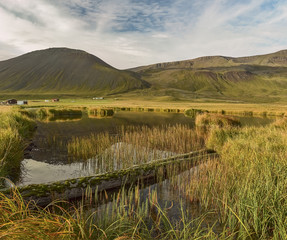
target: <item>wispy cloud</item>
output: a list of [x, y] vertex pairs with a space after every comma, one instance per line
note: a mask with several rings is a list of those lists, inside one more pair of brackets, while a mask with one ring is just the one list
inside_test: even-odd
[[270, 52], [286, 48], [287, 44], [287, 33], [284, 29], [287, 23], [287, 2], [283, 0], [244, 0], [240, 1], [230, 0], [147, 0], [140, 1], [134, 0], [67, 0], [63, 1], [51, 0], [0, 0], [0, 59], [5, 59], [34, 50], [60, 46], [82, 49], [95, 55], [112, 65], [119, 68], [125, 68], [165, 61], [172, 61], [192, 58], [205, 55], [216, 55], [243, 56]]

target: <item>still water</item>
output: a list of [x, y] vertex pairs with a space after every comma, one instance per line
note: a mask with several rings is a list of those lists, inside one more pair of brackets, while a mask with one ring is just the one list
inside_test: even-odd
[[[92, 133], [108, 132], [115, 135], [119, 126], [140, 126], [145, 125], [150, 127], [164, 125], [184, 124], [193, 127], [194, 125], [194, 119], [187, 117], [183, 114], [179, 113], [134, 112], [126, 112], [122, 111], [114, 113], [113, 117], [103, 118], [92, 118], [86, 115], [79, 117], [75, 116], [71, 118], [54, 118], [47, 122], [41, 121], [37, 122], [38, 127], [33, 138], [33, 147], [28, 157], [25, 158], [22, 163], [21, 177], [17, 184], [20, 186], [32, 184], [44, 183], [92, 175], [98, 173], [94, 170], [98, 167], [96, 159], [90, 159], [83, 161], [80, 160], [71, 162], [68, 157], [66, 146], [67, 142], [75, 136], [82, 137], [88, 136]], [[267, 118], [245, 117], [239, 117], [243, 125], [250, 125], [257, 126], [269, 124], [273, 121]], [[160, 153], [164, 157], [164, 153]], [[125, 148], [127, 146], [120, 146]]]
[[[140, 126], [144, 125], [150, 127], [165, 125], [169, 125], [184, 124], [193, 129], [195, 120], [178, 113], [131, 112], [116, 112], [113, 117], [105, 118], [90, 118], [86, 114], [81, 117], [65, 118], [54, 118], [53, 121], [39, 121], [37, 130], [34, 135], [33, 140], [33, 147], [29, 155], [22, 161], [21, 178], [16, 185], [20, 186], [32, 184], [45, 183], [85, 176], [95, 175], [97, 171], [101, 167], [96, 157], [84, 161], [80, 159], [71, 162], [68, 156], [66, 145], [73, 137], [85, 137], [93, 133], [109, 132], [110, 135], [115, 135], [119, 126]], [[180, 220], [183, 212], [189, 219], [195, 219], [201, 216], [205, 216], [204, 221], [200, 223], [202, 227], [213, 226], [213, 231], [217, 232], [221, 232], [221, 226], [218, 220], [218, 216], [216, 212], [210, 212], [206, 215], [199, 202], [192, 201], [186, 191], [196, 177], [199, 170], [204, 164], [194, 166], [192, 162], [179, 167], [175, 164], [175, 168], [170, 168], [170, 173], [162, 180], [157, 179], [153, 182], [146, 183], [140, 187], [138, 193], [127, 193], [126, 197], [121, 197], [119, 201], [123, 202], [132, 195], [140, 197], [140, 206], [145, 206], [149, 213], [149, 219], [153, 217], [152, 207], [150, 201], [152, 194], [156, 194], [156, 200], [161, 208], [166, 209], [167, 215], [173, 224]], [[114, 193], [109, 193], [110, 197], [103, 201], [97, 199], [91, 210], [97, 212], [96, 216], [99, 220], [106, 217], [110, 218], [113, 214], [113, 209], [118, 209], [120, 204], [111, 196], [118, 193], [114, 189]], [[273, 119], [249, 117], [239, 117], [242, 125], [257, 126], [263, 126], [271, 123]], [[163, 157], [171, 155], [173, 153], [158, 151], [156, 154]], [[129, 145], [122, 143], [116, 143], [117, 149], [130, 147]], [[136, 199], [131, 200], [132, 212], [136, 207]], [[123, 211], [131, 211], [126, 207], [125, 202]], [[197, 222], [194, 222], [197, 228]]]

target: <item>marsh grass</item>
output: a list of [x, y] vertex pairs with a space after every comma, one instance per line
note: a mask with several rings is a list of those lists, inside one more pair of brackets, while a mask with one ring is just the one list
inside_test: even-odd
[[14, 180], [18, 179], [20, 172], [20, 163], [23, 156], [23, 152], [25, 148], [25, 139], [30, 137], [35, 127], [35, 123], [27, 117], [24, 116], [19, 113], [1, 113], [0, 116], [0, 177], [9, 177]]
[[275, 122], [274, 120], [273, 126], [276, 128], [286, 129], [287, 127], [287, 117], [282, 117], [284, 118], [277, 118]]
[[202, 113], [204, 114], [199, 114], [196, 116], [195, 123], [196, 127], [208, 128], [213, 127], [221, 127], [219, 128], [231, 127], [240, 126], [240, 120], [237, 119], [237, 118], [220, 114], [208, 113]]
[[197, 109], [187, 109], [184, 111], [184, 115], [189, 117], [194, 118], [199, 114], [205, 113], [209, 112], [207, 110]]
[[[16, 173], [20, 171], [16, 169], [19, 168], [21, 159], [22, 159], [23, 153], [23, 141], [21, 137], [18, 132], [9, 127], [9, 128], [4, 129], [0, 129], [0, 143], [1, 141], [0, 150], [0, 176], [10, 177], [14, 177], [9, 175], [13, 174], [11, 173]], [[17, 179], [17, 176], [13, 176], [16, 177]]]
[[28, 109], [24, 108], [19, 108], [19, 112], [23, 115], [35, 120], [42, 121], [53, 121], [54, 118], [81, 118], [83, 114], [83, 111], [85, 111], [85, 108], [55, 108], [41, 107], [39, 108], [32, 108]]
[[[17, 190], [17, 188], [13, 188], [9, 197], [0, 193], [0, 235], [1, 239], [186, 239], [207, 238], [211, 239], [216, 236], [211, 227], [202, 227], [206, 215], [191, 220], [189, 213], [185, 211], [181, 206], [178, 210], [179, 217], [174, 223], [167, 213], [172, 206], [163, 207], [159, 205], [156, 191], [151, 190], [145, 199], [141, 199], [139, 192], [139, 188], [135, 187], [127, 190], [124, 189], [114, 194], [109, 198], [105, 192], [101, 197], [106, 199], [107, 203], [99, 205], [93, 203], [93, 196], [87, 187], [85, 197], [77, 205], [66, 202], [56, 201], [44, 208], [40, 208], [33, 201], [25, 202]], [[95, 199], [96, 203], [101, 200], [97, 196]], [[99, 192], [94, 195], [98, 196]]]
[[219, 149], [221, 158], [216, 161], [210, 161], [200, 167], [195, 176], [191, 179], [189, 187], [185, 187], [183, 191], [194, 201], [198, 201], [208, 209], [215, 209], [218, 213], [221, 221], [237, 239], [286, 239], [287, 207], [287, 193], [286, 188], [287, 180], [287, 135], [285, 129], [270, 126], [264, 128], [262, 127], [258, 128], [250, 127], [239, 130], [237, 129], [233, 132], [229, 130], [219, 129], [213, 130], [219, 132], [219, 134], [213, 134], [220, 139], [222, 134], [226, 136]]
[[[85, 159], [95, 156], [103, 156], [107, 149], [112, 149], [108, 159], [115, 159], [115, 146], [125, 146], [117, 154], [126, 160], [119, 161], [120, 166], [127, 166], [134, 163], [134, 151], [130, 151], [132, 156], [127, 155], [127, 146], [134, 145], [137, 153], [144, 148], [173, 153], [188, 152], [202, 146], [200, 138], [206, 140], [207, 146], [212, 147], [220, 154], [220, 158], [200, 164], [193, 170], [192, 174], [182, 175], [180, 182], [175, 178], [170, 180], [174, 187], [179, 189], [188, 201], [199, 204], [205, 210], [215, 212], [222, 227], [219, 232], [214, 231], [214, 226], [204, 227], [202, 223], [206, 220], [206, 215], [203, 210], [199, 218], [192, 219], [185, 210], [179, 208], [181, 218], [175, 223], [168, 217], [169, 206], [163, 207], [159, 205], [159, 196], [152, 190], [147, 198], [141, 200], [138, 188], [113, 194], [111, 201], [105, 192], [98, 193], [110, 204], [102, 205], [101, 209], [95, 208], [97, 204], [91, 205], [91, 198], [87, 197], [79, 206], [67, 204], [64, 208], [59, 202], [52, 203], [48, 208], [40, 209], [32, 202], [25, 203], [15, 188], [9, 197], [0, 193], [0, 238], [7, 239], [181, 239], [287, 239], [287, 233], [287, 170], [287, 145], [286, 122], [285, 118], [278, 120], [270, 126], [257, 128], [253, 127], [238, 128], [236, 123], [220, 116], [208, 115], [200, 118], [199, 125], [207, 126], [204, 134], [199, 130], [180, 125], [174, 127], [168, 126], [152, 128], [144, 127], [136, 127], [120, 128], [117, 135], [107, 135], [91, 136], [84, 138], [74, 138], [70, 143], [70, 152], [72, 156]], [[2, 142], [12, 136], [15, 128], [22, 124], [18, 117], [9, 117], [1, 114], [1, 131]], [[22, 130], [16, 132], [20, 136], [28, 132], [25, 123]], [[114, 169], [114, 160], [107, 163], [105, 169]], [[178, 170], [172, 168], [167, 170], [171, 178]], [[99, 195], [94, 196], [96, 203], [100, 202]], [[142, 161], [149, 161], [149, 157]]]
[[42, 120], [48, 117], [48, 112], [46, 108], [40, 108], [30, 109], [28, 110], [24, 108], [20, 108], [19, 112], [23, 115], [33, 119]]
[[182, 153], [186, 153], [200, 149], [203, 147], [203, 142], [202, 136], [198, 134], [198, 132], [186, 125], [178, 124], [174, 126], [166, 125], [158, 127], [136, 126], [138, 127], [132, 126], [122, 127], [118, 129], [117, 134], [111, 135], [107, 132], [98, 134], [92, 134], [87, 137], [74, 137], [67, 145], [68, 153], [71, 159], [97, 160], [97, 168], [104, 172], [129, 167], [154, 160], [163, 158]]
[[114, 114], [114, 110], [111, 108], [90, 108], [88, 111], [89, 118], [90, 117], [101, 118], [112, 117]]
[[68, 108], [50, 108], [52, 109], [48, 109], [48, 112], [54, 116], [58, 116], [73, 115], [82, 115], [83, 113], [83, 109], [76, 108], [72, 109]]
[[[227, 120], [216, 116], [216, 120], [212, 119], [208, 116], [208, 121], [199, 120], [208, 126], [206, 137], [207, 146], [217, 150], [221, 157], [217, 160], [211, 160], [198, 166], [193, 173], [179, 182], [175, 180], [173, 185], [179, 188], [191, 202], [198, 202], [201, 206], [207, 210], [216, 212], [220, 223], [223, 227], [220, 233], [215, 236], [219, 239], [286, 239], [287, 235], [286, 225], [287, 223], [287, 193], [286, 189], [287, 181], [287, 145], [286, 122], [285, 118], [280, 119], [270, 126], [257, 128], [253, 127], [237, 128], [237, 123], [227, 117]], [[163, 147], [155, 141], [151, 142], [160, 149], [164, 149], [168, 144]], [[168, 142], [161, 134], [157, 133], [158, 139], [163, 139]], [[135, 141], [137, 134], [133, 132], [131, 140]], [[157, 228], [163, 229], [165, 225]], [[148, 141], [144, 138], [147, 146]], [[156, 133], [155, 129], [151, 132]]]

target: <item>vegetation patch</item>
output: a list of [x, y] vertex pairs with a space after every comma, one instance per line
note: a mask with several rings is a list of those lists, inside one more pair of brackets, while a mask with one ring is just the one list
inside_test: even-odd
[[[98, 138], [92, 135], [85, 138], [75, 138], [70, 142], [72, 154], [86, 158], [96, 155], [102, 156], [106, 149], [119, 141], [125, 142], [123, 149], [136, 142], [137, 152], [145, 146], [175, 153], [182, 153], [200, 146], [200, 137], [206, 141], [207, 147], [214, 149], [220, 154], [219, 158], [205, 161], [192, 170], [192, 174], [180, 176], [180, 180], [172, 177], [183, 166], [176, 163], [186, 164], [191, 156], [186, 154], [166, 158], [156, 162], [141, 162], [140, 166], [125, 165], [128, 168], [85, 178], [67, 180], [51, 184], [33, 185], [21, 189], [13, 188], [4, 194], [0, 192], [0, 235], [10, 239], [33, 239], [37, 238], [64, 239], [200, 239], [286, 239], [287, 193], [286, 189], [287, 181], [287, 148], [286, 119], [282, 117], [269, 126], [256, 128], [252, 127], [239, 128], [238, 122], [225, 115], [206, 113], [196, 115], [197, 129], [191, 129], [183, 125], [151, 128], [146, 127], [119, 129], [119, 135], [108, 138], [103, 135]], [[104, 205], [98, 210], [99, 196], [110, 202], [109, 194], [104, 191], [97, 194], [97, 187], [89, 190], [89, 186], [108, 186], [109, 183], [118, 184], [129, 182], [137, 183], [145, 173], [149, 175], [170, 176], [171, 185], [183, 194], [185, 203], [196, 203], [201, 209], [199, 218], [194, 218], [194, 208], [191, 216], [183, 207], [177, 210], [182, 213], [179, 220], [170, 219], [168, 213], [173, 206], [160, 207], [156, 192], [150, 191], [144, 201], [139, 200], [138, 186], [128, 192], [120, 191], [113, 195], [111, 204]], [[25, 122], [28, 118], [22, 115], [10, 117], [1, 114], [0, 142], [22, 144], [23, 137], [30, 131]], [[52, 193], [56, 197], [78, 188], [86, 193], [79, 207], [72, 205], [59, 206], [53, 202], [50, 208], [41, 209], [32, 202], [25, 202], [19, 191], [29, 199], [47, 197]], [[213, 212], [220, 227], [215, 224], [208, 225], [208, 212]], [[93, 200], [86, 196], [94, 196], [96, 206], [86, 207]], [[127, 155], [123, 155], [127, 162], [133, 162]], [[106, 161], [107, 169], [115, 163]], [[269, 111], [261, 111], [263, 116], [268, 115]], [[3, 144], [2, 154], [8, 145]], [[200, 156], [194, 156], [195, 163]], [[251, 110], [245, 110], [250, 115]], [[119, 161], [123, 166], [125, 161]], [[98, 149], [94, 153], [93, 148]]]
[[286, 237], [286, 217], [287, 212], [286, 183], [287, 176], [286, 173], [287, 163], [286, 159], [287, 149], [287, 138], [286, 129], [280, 127], [276, 124], [268, 127], [248, 127], [241, 129], [216, 129], [210, 141], [214, 143], [218, 141], [216, 145], [220, 154], [220, 158], [201, 167], [198, 172], [189, 185], [190, 187], [185, 189], [187, 195], [195, 201], [199, 201], [207, 209], [213, 209], [218, 212], [220, 222], [229, 229], [229, 236], [232, 235], [238, 239], [281, 239]]
[[14, 113], [0, 113], [0, 177], [8, 177], [13, 180], [15, 180], [19, 177], [20, 169], [20, 163], [23, 157], [23, 152], [25, 148], [25, 139], [30, 137], [35, 128], [35, 122], [19, 113], [15, 112]]
[[71, 115], [82, 115], [82, 110], [80, 109], [67, 109], [65, 108], [61, 109], [57, 109], [51, 108], [53, 109], [48, 109], [48, 112], [53, 115], [56, 116]]
[[187, 109], [184, 111], [184, 115], [189, 117], [194, 118], [199, 114], [206, 113], [204, 112], [208, 113], [208, 112], [207, 110], [195, 109]]
[[[36, 205], [34, 201], [25, 202], [17, 190], [13, 189], [9, 198], [0, 192], [0, 236], [4, 236], [4, 239], [95, 239], [101, 240], [112, 239], [182, 239], [186, 240], [193, 239], [214, 239], [216, 236], [211, 227], [206, 226], [205, 221], [212, 214], [208, 213], [196, 218], [191, 218], [191, 213], [184, 211], [183, 203], [178, 210], [179, 219], [175, 221], [169, 216], [170, 206], [159, 206], [160, 198], [155, 190], [151, 190], [146, 197], [141, 196], [139, 187], [127, 189], [123, 189], [109, 197], [105, 192], [96, 194], [94, 199], [89, 188], [86, 189], [85, 194], [81, 202], [78, 206], [67, 202], [57, 200], [51, 203], [48, 207], [42, 208]], [[112, 200], [112, 202], [109, 206], [98, 208], [98, 202]]]
[[233, 127], [240, 126], [240, 121], [234, 117], [218, 114], [204, 113], [196, 116], [195, 123], [196, 127], [210, 128], [211, 127], [218, 127], [222, 128], [227, 127]]
[[96, 134], [91, 134], [87, 137], [74, 137], [68, 142], [67, 147], [68, 153], [71, 159], [86, 159], [93, 158], [99, 162], [99, 171], [101, 167], [105, 171], [112, 171], [116, 169], [128, 167], [138, 164], [144, 163], [167, 156], [171, 156], [177, 154], [182, 154], [203, 148], [203, 140], [200, 133], [187, 125], [178, 124], [174, 126], [167, 125], [154, 127], [140, 126], [136, 127], [132, 126], [123, 127], [118, 129], [117, 134], [111, 135], [107, 132]]
[[89, 117], [95, 117], [99, 118], [112, 117], [114, 114], [114, 110], [111, 108], [90, 108], [88, 111]]
[[283, 118], [276, 119], [276, 120], [273, 124], [273, 126], [277, 127], [275, 128], [287, 129], [287, 117], [283, 117]]

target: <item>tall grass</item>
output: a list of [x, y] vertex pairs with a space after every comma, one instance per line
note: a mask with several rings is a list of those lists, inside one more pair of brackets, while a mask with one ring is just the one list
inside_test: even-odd
[[[73, 138], [68, 147], [71, 155], [76, 157], [89, 158], [95, 156], [103, 159], [106, 165], [102, 169], [113, 169], [119, 167], [127, 167], [132, 164], [150, 161], [150, 152], [157, 150], [159, 154], [185, 153], [202, 147], [202, 139], [206, 139], [207, 146], [215, 149], [220, 155], [219, 159], [205, 162], [192, 169], [191, 174], [182, 175], [180, 181], [175, 178], [171, 181], [173, 187], [180, 190], [185, 200], [198, 204], [207, 211], [215, 211], [222, 228], [215, 233], [214, 226], [204, 227], [202, 223], [206, 218], [204, 211], [199, 218], [194, 219], [183, 209], [178, 209], [181, 218], [175, 222], [168, 216], [168, 208], [161, 207], [158, 202], [159, 198], [156, 193], [151, 191], [147, 198], [141, 199], [138, 188], [113, 194], [110, 200], [105, 192], [101, 193], [106, 200], [106, 204], [100, 205], [99, 195], [95, 195], [96, 204], [91, 204], [91, 198], [86, 198], [78, 208], [69, 204], [64, 207], [56, 202], [49, 207], [41, 210], [31, 202], [26, 204], [15, 190], [10, 197], [0, 194], [0, 238], [7, 239], [127, 239], [287, 239], [287, 128], [286, 120], [282, 119], [269, 126], [257, 128], [253, 127], [237, 128], [237, 123], [220, 116], [198, 116], [200, 125], [207, 126], [204, 136], [198, 129], [191, 129], [184, 125], [157, 127], [152, 128], [144, 127], [133, 127], [121, 128], [115, 136], [105, 133], [84, 138]], [[7, 137], [12, 135], [7, 131]], [[107, 159], [113, 159], [109, 163]]]
[[196, 126], [199, 127], [203, 127], [207, 128], [214, 127], [214, 126], [223, 128], [225, 127], [236, 126], [240, 126], [240, 121], [234, 117], [224, 115], [220, 114], [208, 113], [204, 113], [196, 116], [195, 123]]
[[[33, 202], [25, 202], [17, 191], [17, 189], [12, 189], [10, 198], [0, 193], [0, 239], [187, 239], [212, 239], [216, 236], [210, 227], [202, 227], [206, 214], [198, 218], [191, 219], [189, 213], [184, 211], [182, 207], [178, 208], [179, 217], [176, 221], [172, 221], [168, 214], [169, 209], [173, 206], [161, 207], [158, 202], [158, 197], [156, 191], [151, 190], [146, 198], [142, 199], [138, 187], [127, 190], [123, 189], [119, 192], [114, 194], [109, 197], [105, 192], [102, 196], [107, 202], [106, 204], [94, 205], [93, 200], [100, 201], [99, 197], [94, 198], [87, 188], [86, 195], [78, 205], [66, 202], [62, 202], [56, 201], [44, 208], [40, 208]], [[97, 192], [94, 196], [99, 196]]]
[[68, 152], [71, 158], [78, 159], [88, 159], [92, 158], [92, 162], [96, 163], [96, 168], [105, 172], [133, 166], [139, 164], [148, 162], [153, 160], [168, 157], [176, 154], [189, 152], [203, 148], [203, 141], [198, 133], [198, 132], [186, 125], [179, 125], [171, 126], [167, 125], [159, 127], [133, 126], [123, 127], [119, 129], [117, 134], [111, 135], [107, 132], [99, 134], [92, 134], [87, 137], [74, 137], [67, 145]]
[[35, 126], [34, 122], [28, 118], [24, 116], [19, 113], [2, 113], [0, 116], [0, 176], [10, 177], [12, 179], [18, 177], [19, 173], [20, 163], [23, 156], [23, 152], [25, 148], [25, 139], [31, 136], [31, 134]]
[[69, 118], [80, 119], [82, 116], [85, 108], [54, 108], [42, 107], [40, 108], [33, 108], [28, 110], [25, 108], [21, 108], [19, 111], [21, 114], [30, 118], [33, 119], [40, 121], [52, 121], [56, 118], [61, 118], [65, 119], [66, 118], [71, 119]]
[[[214, 130], [212, 142], [216, 142], [216, 138], [223, 143], [218, 144], [221, 157], [218, 161], [211, 161], [200, 167], [190, 183], [189, 187], [182, 187], [187, 194], [193, 201], [200, 201], [202, 205], [209, 209], [214, 209], [218, 212], [221, 223], [228, 227], [230, 234], [234, 234], [239, 239], [286, 239], [287, 235], [287, 191], [286, 187], [287, 181], [287, 136], [286, 129], [280, 127], [279, 129], [277, 123], [275, 128], [274, 126], [256, 128], [250, 127], [235, 131], [220, 129]], [[224, 135], [224, 141], [222, 141], [222, 135]]]
[[104, 109], [106, 108], [95, 108], [91, 109], [91, 107], [88, 111], [89, 117], [95, 117], [99, 118], [112, 117], [114, 114], [114, 110], [110, 108]]

